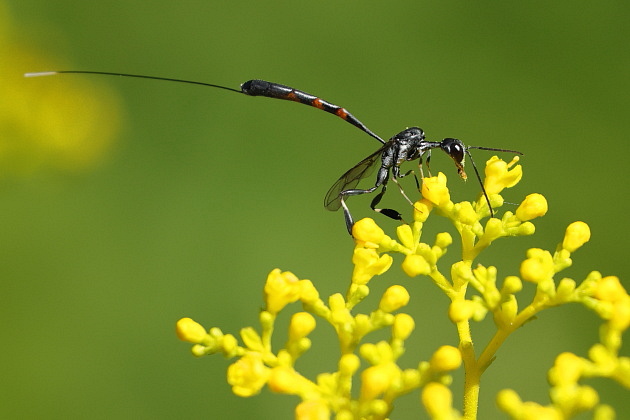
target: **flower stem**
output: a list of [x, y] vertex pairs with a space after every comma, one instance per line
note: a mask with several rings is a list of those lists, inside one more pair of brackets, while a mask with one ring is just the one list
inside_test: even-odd
[[475, 420], [477, 417], [478, 401], [479, 397], [481, 370], [475, 356], [469, 322], [466, 320], [457, 323], [457, 327], [460, 340], [460, 350], [462, 354], [462, 358], [464, 363], [465, 373], [464, 396], [464, 420]]

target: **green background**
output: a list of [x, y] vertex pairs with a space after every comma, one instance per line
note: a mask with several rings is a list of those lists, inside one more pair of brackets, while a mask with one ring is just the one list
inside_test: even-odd
[[[375, 141], [339, 119], [305, 106], [198, 87], [130, 79], [104, 79], [124, 100], [125, 125], [110, 159], [92, 171], [72, 176], [51, 171], [5, 179], [0, 192], [1, 318], [4, 335], [1, 361], [0, 418], [292, 418], [297, 399], [268, 392], [250, 399], [236, 398], [225, 381], [226, 362], [220, 355], [196, 360], [174, 334], [174, 322], [185, 315], [229, 333], [256, 322], [266, 273], [277, 266], [313, 281], [323, 297], [347, 288], [352, 247], [340, 214], [323, 210], [323, 195], [339, 175], [378, 147]], [[591, 225], [592, 241], [574, 255], [575, 265], [565, 274], [579, 281], [591, 270], [619, 276], [629, 287], [627, 246], [629, 93], [628, 5], [621, 1], [432, 2], [426, 1], [198, 1], [106, 2], [17, 0], [8, 2], [20, 37], [80, 69], [127, 72], [189, 79], [237, 87], [246, 79], [261, 78], [294, 86], [344, 106], [381, 136], [388, 137], [409, 126], [420, 125], [432, 140], [455, 136], [470, 144], [522, 150], [525, 179], [504, 197], [516, 203], [532, 191], [546, 195], [550, 208], [533, 237], [501, 241], [478, 260], [499, 267], [499, 278], [516, 273], [527, 247], [554, 249], [569, 222], [581, 219]], [[598, 319], [579, 305], [547, 311], [508, 340], [483, 380], [480, 418], [504, 418], [493, 405], [497, 390], [511, 386], [525, 399], [548, 403], [546, 373], [558, 353], [569, 350], [583, 356], [597, 338]], [[413, 296], [408, 311], [418, 324], [401, 365], [408, 367], [429, 356], [440, 344], [457, 344], [455, 330], [445, 318], [447, 301], [427, 279], [401, 276], [399, 255], [393, 269], [372, 284], [375, 297], [394, 282], [407, 286]], [[334, 369], [338, 348], [323, 323], [314, 335], [314, 350], [298, 364], [307, 374]], [[463, 184], [446, 156], [436, 153], [431, 166], [447, 173], [455, 202], [478, 194], [474, 178]], [[627, 390], [603, 380], [588, 382], [599, 388], [602, 400], [616, 407], [621, 419], [630, 408]], [[415, 393], [401, 399], [391, 418], [406, 419], [426, 417]], [[355, 218], [371, 216], [368, 197], [349, 200]], [[490, 319], [475, 328], [479, 350], [492, 330]], [[455, 377], [456, 406], [461, 409], [461, 370]], [[448, 224], [427, 227], [427, 241]], [[396, 194], [388, 194], [387, 201], [404, 209]], [[477, 161], [482, 163], [491, 153], [476, 150]], [[377, 217], [379, 223], [391, 230], [396, 224]], [[448, 254], [454, 260], [458, 248], [455, 243]], [[41, 84], [56, 82], [50, 78], [32, 81]], [[36, 67], [15, 72], [50, 70]]]

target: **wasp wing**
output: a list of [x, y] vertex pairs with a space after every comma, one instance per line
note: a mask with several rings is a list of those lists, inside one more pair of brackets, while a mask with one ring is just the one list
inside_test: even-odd
[[360, 180], [370, 175], [373, 171], [379, 161], [384, 150], [389, 145], [388, 143], [360, 162], [341, 176], [329, 190], [325, 197], [324, 204], [325, 208], [331, 211], [335, 211], [339, 209], [341, 205], [342, 192], [356, 187]]

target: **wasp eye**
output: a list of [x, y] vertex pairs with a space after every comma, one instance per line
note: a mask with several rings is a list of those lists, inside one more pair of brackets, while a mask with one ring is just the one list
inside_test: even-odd
[[455, 162], [459, 164], [463, 163], [464, 157], [464, 146], [462, 142], [458, 139], [452, 138], [446, 138], [442, 140], [441, 145], [442, 150], [450, 156]]

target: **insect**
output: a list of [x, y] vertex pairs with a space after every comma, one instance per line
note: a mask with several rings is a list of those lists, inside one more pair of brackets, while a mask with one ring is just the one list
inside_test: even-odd
[[[408, 202], [412, 203], [396, 180], [414, 172], [401, 173], [400, 167], [404, 162], [417, 160], [422, 173], [422, 161], [425, 156], [428, 170], [432, 150], [439, 148], [453, 159], [459, 175], [463, 180], [468, 179], [464, 169], [465, 155], [469, 156], [492, 218], [494, 212], [480, 176], [469, 150], [478, 149], [512, 153], [521, 155], [523, 153], [513, 150], [474, 146], [465, 146], [461, 140], [454, 138], [445, 138], [440, 141], [427, 141], [423, 130], [417, 127], [407, 128], [386, 141], [381, 138], [345, 109], [308, 93], [280, 84], [259, 80], [250, 80], [242, 84], [240, 90], [220, 85], [179, 79], [111, 72], [69, 70], [32, 73], [26, 73], [25, 77], [42, 76], [58, 74], [91, 74], [130, 77], [186, 83], [217, 88], [253, 96], [259, 96], [294, 101], [320, 109], [337, 116], [374, 138], [382, 144], [380, 148], [346, 172], [334, 183], [325, 196], [324, 205], [327, 210], [334, 211], [343, 208], [345, 223], [348, 231], [352, 236], [353, 219], [345, 201], [348, 197], [372, 193], [381, 187], [381, 191], [371, 200], [370, 208], [392, 219], [402, 221], [402, 215], [397, 210], [377, 207], [385, 193], [390, 179], [398, 185], [401, 192]], [[366, 190], [356, 188], [360, 180], [369, 176], [378, 167], [375, 184]], [[418, 178], [414, 175], [418, 187]]]

